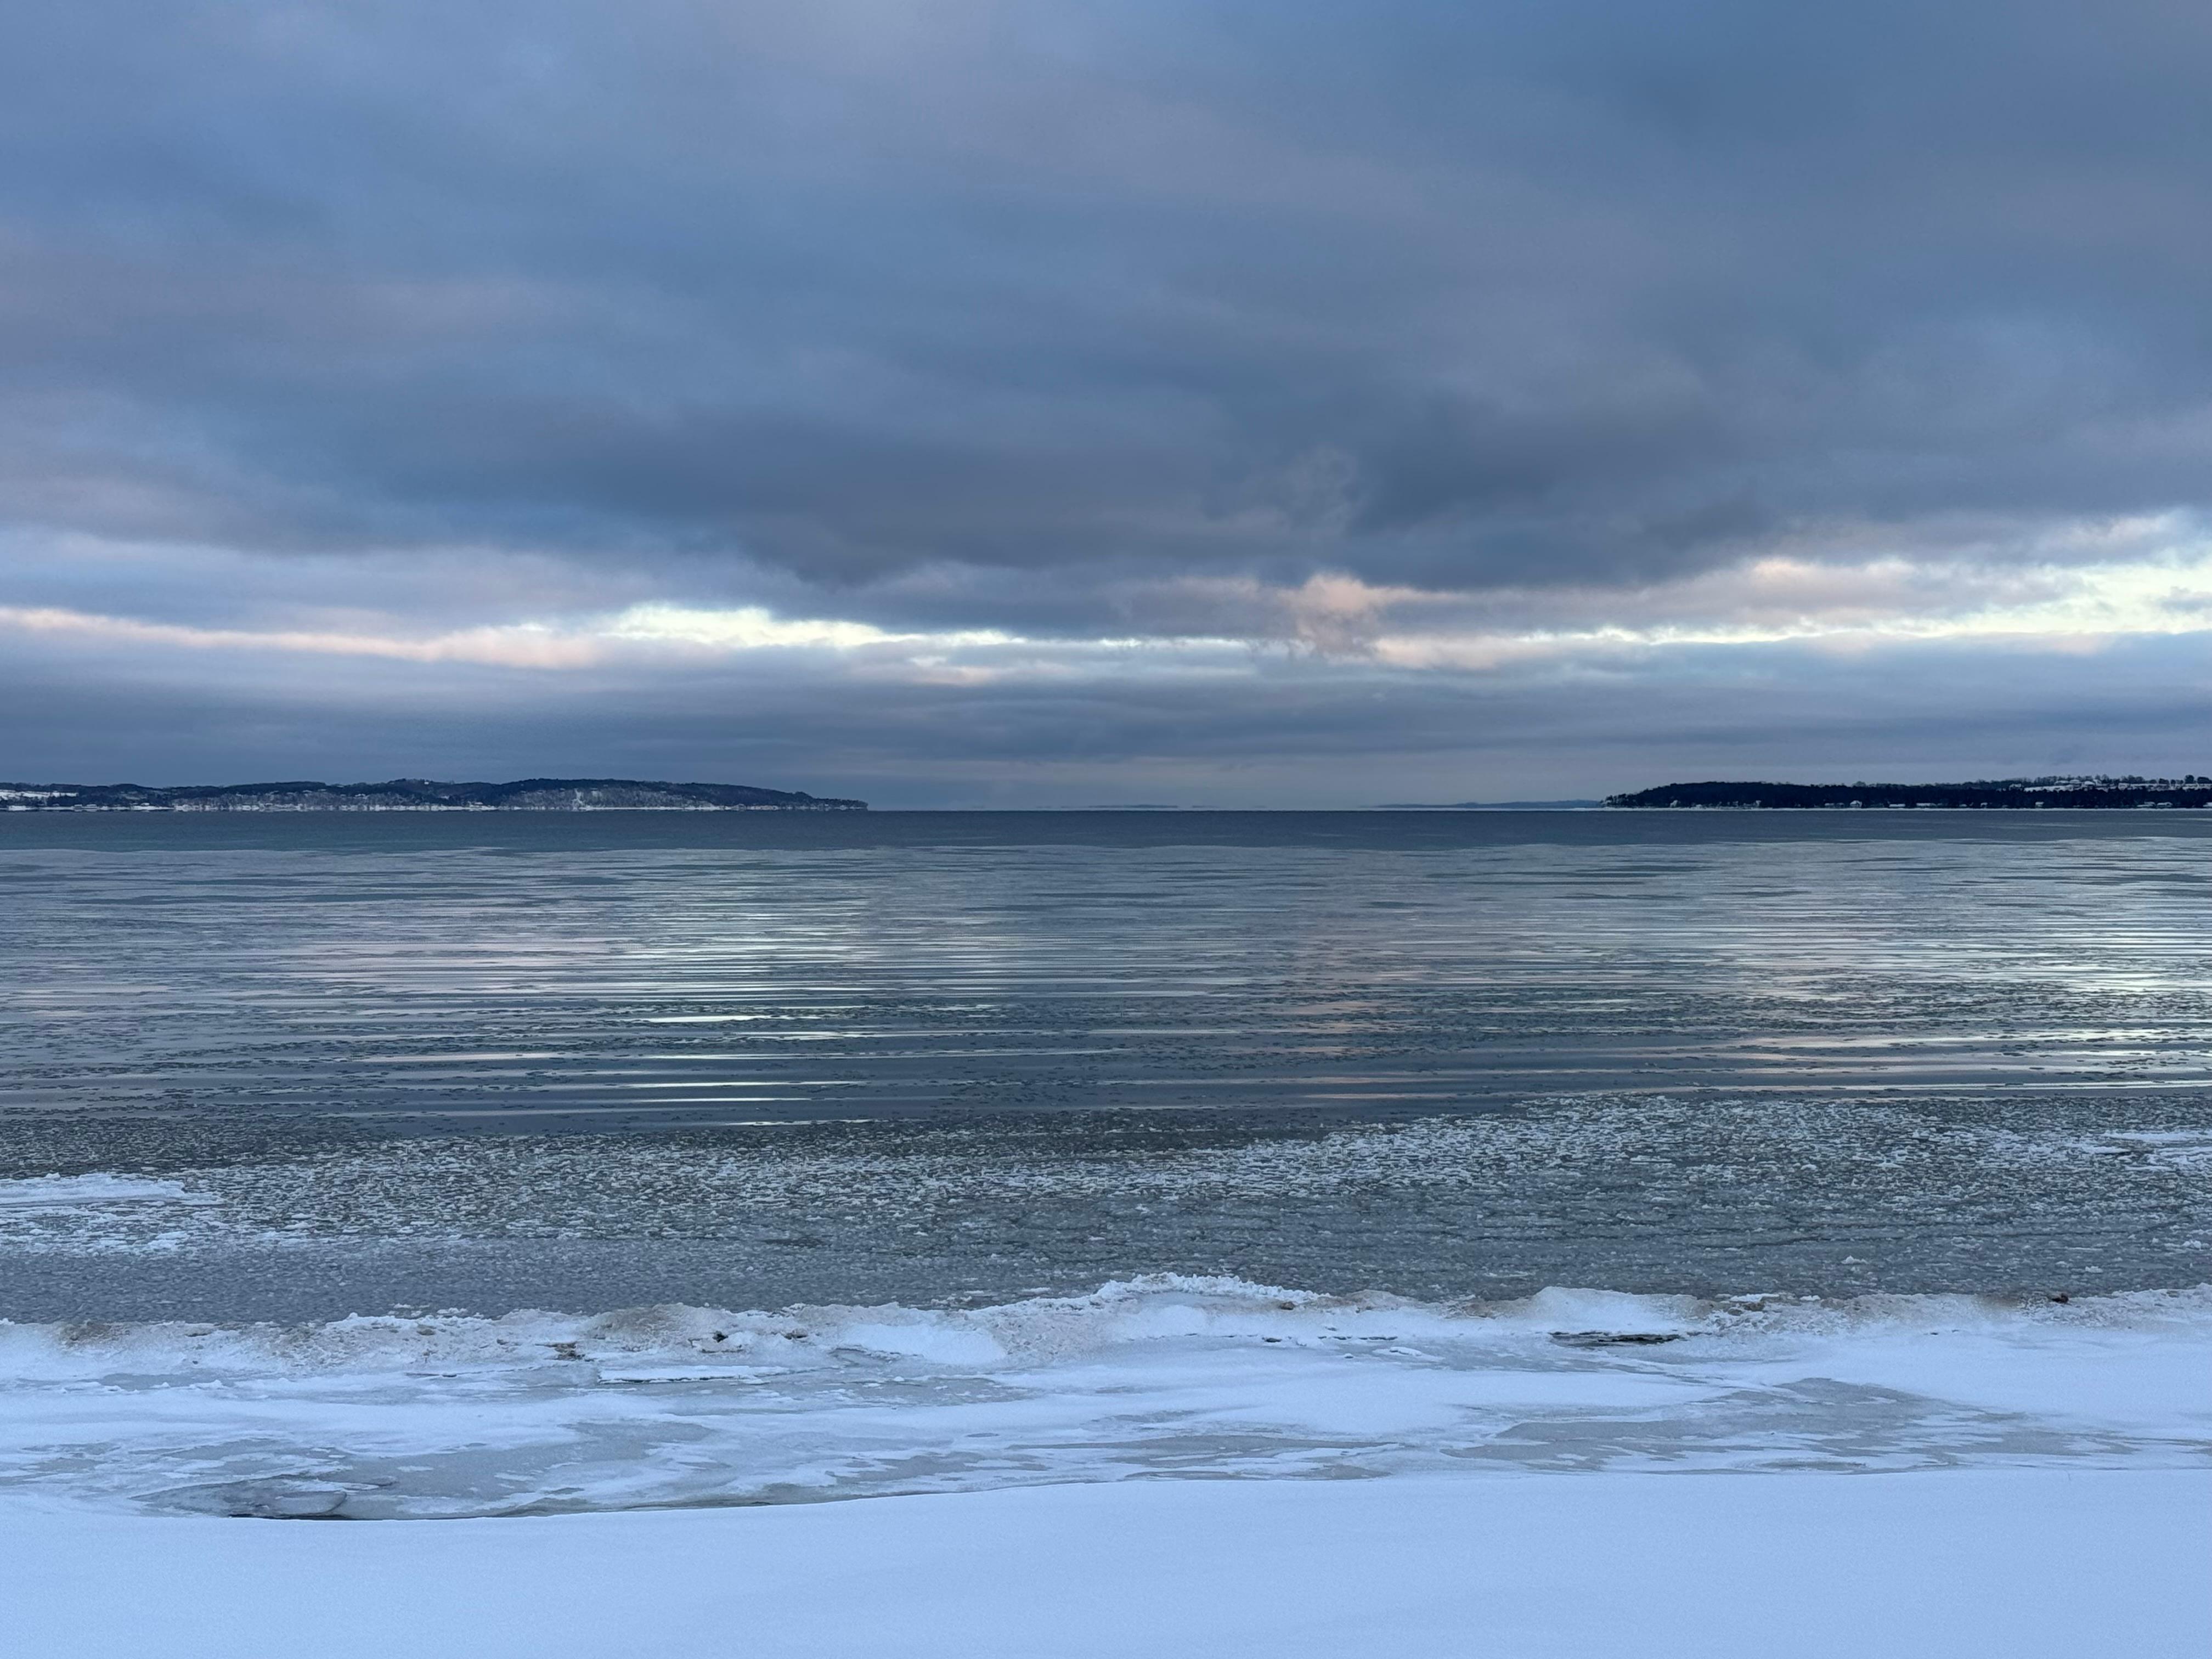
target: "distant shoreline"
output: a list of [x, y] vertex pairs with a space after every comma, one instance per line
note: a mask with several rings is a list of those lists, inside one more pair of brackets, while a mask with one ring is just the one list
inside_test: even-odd
[[1606, 798], [1604, 806], [1614, 810], [2197, 810], [2212, 806], [2212, 778], [2192, 775], [2178, 779], [2061, 776], [1912, 785], [1860, 782], [1812, 785], [1737, 781], [1670, 784]]
[[416, 779], [336, 785], [313, 781], [163, 787], [134, 785], [0, 784], [0, 810], [10, 812], [258, 812], [728, 811], [866, 811], [866, 801], [740, 785], [635, 780], [532, 778], [501, 783], [455, 782]]

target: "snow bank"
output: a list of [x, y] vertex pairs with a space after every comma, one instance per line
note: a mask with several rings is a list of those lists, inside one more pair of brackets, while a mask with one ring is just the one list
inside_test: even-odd
[[707, 1353], [738, 1364], [770, 1354], [781, 1364], [828, 1364], [873, 1352], [980, 1368], [1044, 1364], [1178, 1339], [1223, 1341], [1387, 1341], [1403, 1333], [1504, 1352], [1540, 1338], [1598, 1350], [1698, 1339], [1698, 1352], [1747, 1351], [1743, 1344], [1966, 1334], [2019, 1341], [2130, 1332], [2180, 1340], [2212, 1340], [2212, 1286], [2116, 1293], [2066, 1300], [1962, 1295], [1872, 1295], [1843, 1299], [1753, 1294], [1712, 1300], [1555, 1286], [1512, 1301], [1424, 1304], [1384, 1295], [1337, 1297], [1226, 1278], [1158, 1274], [1108, 1283], [1089, 1296], [1036, 1297], [968, 1310], [822, 1305], [744, 1311], [668, 1304], [584, 1315], [527, 1310], [507, 1315], [360, 1316], [310, 1325], [84, 1322], [54, 1326], [0, 1322], [0, 1382], [137, 1373], [283, 1375], [443, 1366], [506, 1368], [547, 1360], [665, 1358]]
[[2212, 1624], [2212, 1474], [2083, 1470], [1873, 1475], [1570, 1476], [1352, 1482], [1153, 1481], [819, 1505], [336, 1528], [39, 1513], [0, 1507], [0, 1560], [11, 1644], [46, 1659], [657, 1659], [744, 1653], [786, 1659], [1304, 1659], [1380, 1651], [1407, 1659], [2201, 1659]]
[[1171, 1476], [1327, 1478], [1571, 1471], [1884, 1471], [1945, 1468], [2203, 1468], [2212, 1431], [2212, 1291], [2140, 1292], [2054, 1304], [1959, 1297], [1691, 1300], [1559, 1288], [1514, 1303], [1449, 1305], [1325, 1297], [1229, 1279], [1161, 1277], [1107, 1285], [1096, 1293], [956, 1312], [884, 1307], [741, 1312], [665, 1306], [597, 1315], [355, 1318], [313, 1326], [0, 1325], [0, 1489], [93, 1507], [235, 1516], [432, 1519], [945, 1492]]

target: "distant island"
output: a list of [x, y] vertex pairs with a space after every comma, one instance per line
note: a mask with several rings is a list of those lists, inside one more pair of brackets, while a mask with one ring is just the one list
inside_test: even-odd
[[1982, 781], [1950, 784], [1795, 784], [1753, 781], [1713, 781], [1674, 784], [1605, 798], [1606, 807], [1638, 809], [1779, 809], [1924, 808], [1987, 809], [2080, 808], [2204, 808], [2212, 805], [2212, 777], [2191, 775], [2172, 780], [2099, 775]]
[[503, 783], [452, 782], [413, 778], [353, 785], [303, 781], [166, 787], [132, 785], [0, 784], [0, 809], [10, 811], [866, 811], [866, 802], [738, 785], [608, 779], [533, 778]]

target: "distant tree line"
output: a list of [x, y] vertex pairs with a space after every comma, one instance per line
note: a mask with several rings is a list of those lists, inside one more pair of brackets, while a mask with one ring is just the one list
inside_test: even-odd
[[535, 778], [498, 783], [398, 779], [374, 783], [331, 784], [313, 781], [163, 787], [134, 785], [0, 784], [0, 811], [563, 811], [623, 810], [734, 811], [738, 810], [866, 811], [865, 801], [738, 785], [631, 780]]
[[1798, 784], [1756, 781], [1709, 781], [1671, 784], [1606, 798], [1607, 807], [1706, 809], [1911, 808], [2203, 808], [2212, 805], [2212, 778], [2192, 775], [2176, 779], [2099, 775], [1982, 781], [1945, 784], [1895, 784], [1876, 783]]

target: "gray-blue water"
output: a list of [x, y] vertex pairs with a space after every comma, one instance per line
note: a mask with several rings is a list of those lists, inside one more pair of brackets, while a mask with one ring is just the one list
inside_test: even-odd
[[295, 1316], [389, 1307], [981, 1297], [1167, 1267], [1437, 1297], [1572, 1281], [1636, 1289], [2094, 1288], [2200, 1281], [2212, 1267], [2203, 1147], [2212, 1146], [2212, 819], [2181, 813], [1845, 813], [0, 815], [0, 1177], [101, 1172], [160, 1177], [216, 1202], [69, 1207], [0, 1200], [0, 1317]]

